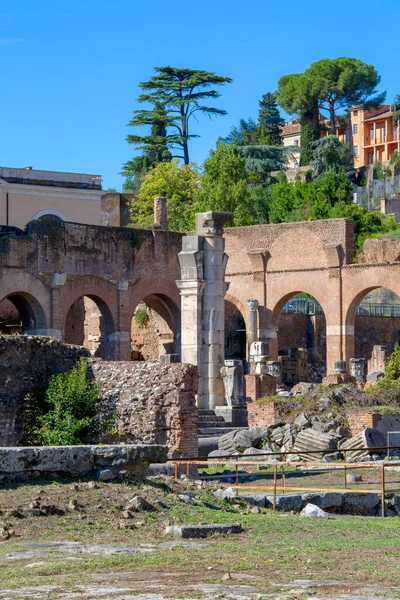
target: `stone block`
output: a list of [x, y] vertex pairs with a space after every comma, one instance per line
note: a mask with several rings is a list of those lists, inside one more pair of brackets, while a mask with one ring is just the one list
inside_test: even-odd
[[203, 538], [211, 536], [217, 533], [225, 535], [230, 534], [242, 533], [242, 526], [238, 523], [229, 525], [221, 524], [197, 525], [182, 525], [170, 526], [166, 528], [165, 533], [169, 536], [180, 537], [185, 539], [190, 538]]

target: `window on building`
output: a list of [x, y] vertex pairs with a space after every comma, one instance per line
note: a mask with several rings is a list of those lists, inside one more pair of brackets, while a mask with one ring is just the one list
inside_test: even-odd
[[294, 146], [299, 146], [299, 140], [297, 139], [295, 140], [294, 141]]
[[354, 124], [353, 127], [353, 135], [358, 135], [358, 124]]
[[353, 113], [354, 116], [358, 116], [358, 110], [355, 110]]
[[354, 145], [353, 150], [353, 155], [356, 157], [360, 156], [359, 155], [359, 147], [358, 145]]

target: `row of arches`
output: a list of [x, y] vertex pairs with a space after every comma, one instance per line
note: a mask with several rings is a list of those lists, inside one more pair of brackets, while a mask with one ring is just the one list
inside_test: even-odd
[[[296, 291], [282, 297], [272, 311], [270, 317], [270, 330], [277, 333], [276, 345], [278, 357], [285, 363], [291, 365], [283, 375], [287, 384], [293, 384], [300, 380], [320, 382], [327, 373], [327, 358], [328, 336], [326, 312], [318, 299], [306, 293]], [[346, 325], [354, 339], [354, 347], [349, 357], [362, 358], [366, 359], [369, 370], [374, 370], [373, 356], [376, 346], [384, 346], [389, 354], [396, 343], [400, 343], [400, 297], [390, 289], [382, 287], [369, 288], [358, 294], [348, 309]], [[226, 303], [225, 324], [225, 357], [245, 359], [248, 355], [245, 310], [232, 299]], [[299, 365], [299, 373], [289, 373], [294, 364]]]
[[[173, 289], [173, 284], [160, 282], [151, 289], [148, 284], [138, 283], [134, 293], [128, 299], [129, 306], [115, 306], [115, 286], [107, 282], [100, 282], [88, 277], [72, 282], [60, 302], [59, 328], [64, 342], [86, 346], [94, 356], [112, 360], [116, 358], [115, 351], [118, 328], [116, 321], [118, 310], [125, 310], [125, 329], [129, 333], [132, 353], [130, 358], [137, 360], [155, 358], [161, 354], [180, 353], [180, 313], [178, 292]], [[327, 308], [320, 299], [296, 290], [281, 297], [270, 314], [270, 327], [277, 331], [278, 354], [284, 355], [294, 349], [304, 348], [307, 352], [307, 363], [327, 365]], [[386, 344], [390, 348], [400, 340], [400, 298], [392, 291], [376, 285], [358, 292], [348, 307], [345, 322], [347, 326], [354, 327], [355, 347], [351, 356], [371, 359], [374, 343]], [[15, 273], [0, 280], [0, 333], [46, 333], [53, 325], [50, 321], [51, 310], [49, 290], [43, 290], [44, 284], [34, 277], [28, 278], [26, 274]], [[247, 353], [246, 321], [247, 316], [244, 304], [229, 295], [226, 300], [225, 323], [225, 357], [246, 359]], [[380, 288], [381, 300], [368, 300], [372, 291]], [[369, 302], [374, 309], [362, 308]]]
[[[88, 277], [73, 281], [62, 293], [57, 305], [59, 314], [54, 315], [54, 306], [50, 299], [50, 292], [42, 282], [25, 274], [15, 273], [0, 280], [0, 334], [24, 333], [47, 335], [61, 337], [64, 342], [87, 347], [93, 356], [109, 360], [118, 358], [116, 351], [120, 338], [121, 321], [124, 333], [130, 335], [132, 346], [132, 358], [141, 359], [149, 358], [145, 350], [143, 355], [141, 346], [145, 345], [136, 339], [152, 333], [158, 348], [158, 354], [180, 352], [180, 311], [178, 305], [178, 290], [173, 298], [163, 292], [165, 287], [169, 292], [169, 283], [158, 282], [152, 289], [147, 283], [139, 283], [132, 294], [125, 299], [125, 303], [117, 304], [115, 285], [92, 277]], [[137, 319], [138, 312], [144, 313], [146, 317], [145, 321]], [[128, 359], [128, 353], [125, 352], [123, 358]]]

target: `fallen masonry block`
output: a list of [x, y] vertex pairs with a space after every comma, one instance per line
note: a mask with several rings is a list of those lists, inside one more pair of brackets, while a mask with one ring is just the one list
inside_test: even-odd
[[229, 525], [221, 524], [191, 525], [169, 526], [166, 529], [166, 534], [172, 536], [184, 538], [203, 538], [208, 537], [216, 533], [223, 534], [233, 534], [242, 532], [241, 524], [236, 523]]
[[[318, 432], [313, 429], [305, 429], [297, 435], [294, 446], [294, 450], [302, 459], [314, 461], [321, 460], [326, 452], [333, 451], [337, 448], [337, 438], [331, 434]], [[315, 451], [319, 450], [322, 451], [308, 454], [309, 449]]]
[[[368, 457], [375, 452], [370, 448], [383, 448], [380, 452], [385, 453], [386, 441], [384, 435], [376, 429], [367, 427], [360, 433], [344, 442], [340, 446], [340, 450], [348, 461], [359, 460], [364, 457]], [[358, 449], [357, 451], [353, 449]]]

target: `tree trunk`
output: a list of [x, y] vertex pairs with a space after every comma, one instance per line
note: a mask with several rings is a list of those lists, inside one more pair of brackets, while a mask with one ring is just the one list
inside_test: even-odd
[[334, 105], [333, 103], [329, 103], [330, 123], [330, 134], [332, 135], [336, 135], [336, 125], [335, 110]]
[[182, 136], [183, 148], [184, 160], [184, 164], [187, 165], [189, 164], [189, 156], [187, 130], [187, 120], [185, 116], [182, 116]]

